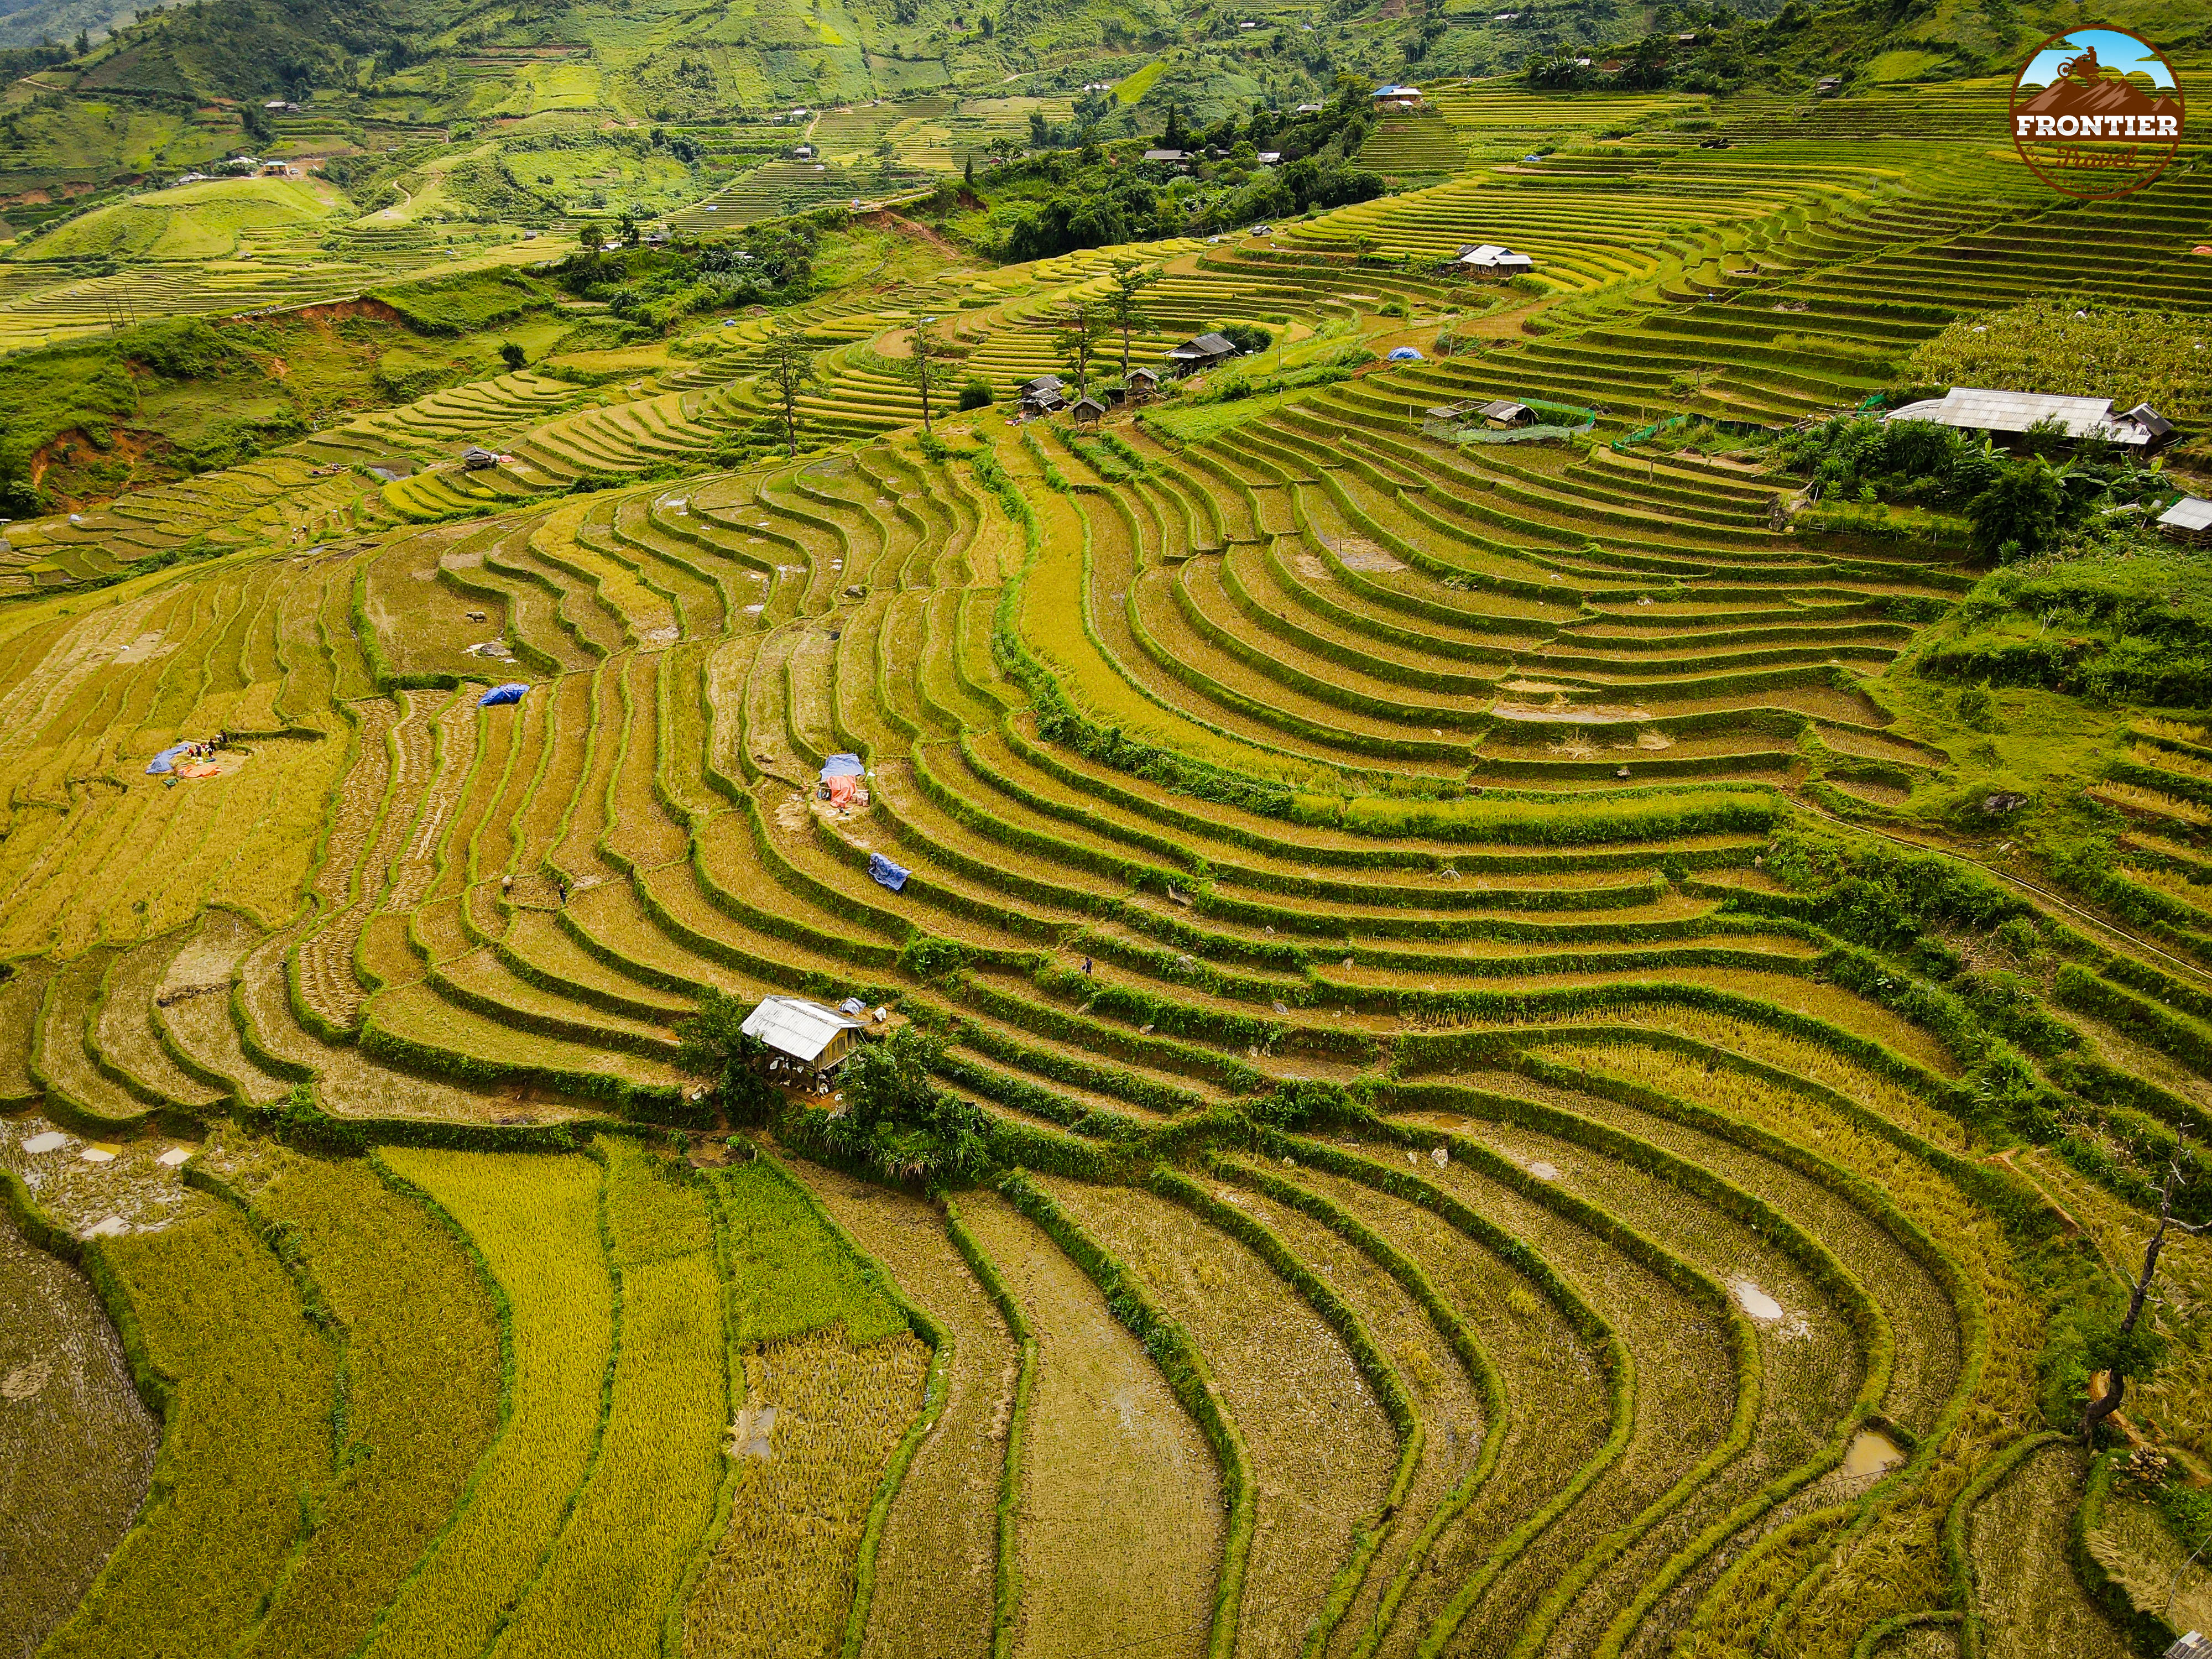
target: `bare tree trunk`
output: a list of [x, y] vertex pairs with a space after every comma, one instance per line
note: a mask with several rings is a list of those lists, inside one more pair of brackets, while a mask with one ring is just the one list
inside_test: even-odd
[[[2128, 1310], [2118, 1328], [2122, 1335], [2131, 1334], [2145, 1304], [2168, 1226], [2172, 1224], [2170, 1198], [2179, 1174], [2178, 1164], [2170, 1168], [2161, 1196], [2161, 1219], [2145, 1250], [2142, 1268], [2133, 1287]], [[2106, 1391], [2085, 1407], [2078, 1430], [2085, 1445], [2094, 1447], [2096, 1431], [2123, 1403], [2127, 1382], [2117, 1358], [2108, 1371]]]
[[2106, 1372], [2107, 1382], [2104, 1393], [2087, 1405], [2080, 1423], [2079, 1432], [2085, 1444], [2094, 1447], [2095, 1433], [2099, 1426], [2121, 1406], [2125, 1393], [2125, 1376], [2116, 1368]]

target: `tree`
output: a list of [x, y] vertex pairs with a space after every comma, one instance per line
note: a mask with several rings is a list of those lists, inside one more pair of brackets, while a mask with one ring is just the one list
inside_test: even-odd
[[971, 151], [965, 158], [963, 168], [963, 184], [971, 189], [974, 182], [974, 158]]
[[709, 1087], [732, 1124], [765, 1122], [777, 1093], [764, 1074], [770, 1051], [759, 1039], [745, 1035], [741, 1028], [750, 1010], [748, 1002], [710, 987], [704, 991], [697, 1012], [675, 1027], [679, 1046], [675, 1063], [679, 1070], [693, 1077], [711, 1079]]
[[1995, 481], [1967, 504], [1974, 548], [1982, 556], [2007, 560], [2039, 554], [2057, 544], [2065, 500], [2063, 483], [2045, 459], [2031, 455], [2000, 468]]
[[1143, 308], [1143, 293], [1162, 279], [1164, 268], [1157, 265], [1147, 266], [1134, 259], [1116, 259], [1112, 263], [1111, 279], [1113, 288], [1106, 303], [1121, 340], [1121, 372], [1125, 380], [1130, 370], [1131, 335], [1134, 329], [1151, 326], [1153, 319]]
[[501, 343], [500, 355], [504, 366], [510, 371], [519, 371], [526, 365], [527, 359], [524, 348], [513, 341]]
[[781, 409], [788, 456], [796, 457], [796, 403], [801, 393], [816, 381], [812, 350], [797, 328], [781, 326], [769, 336], [764, 349], [764, 367], [769, 391]]
[[948, 356], [945, 343], [934, 332], [936, 318], [923, 318], [913, 331], [910, 349], [915, 365], [916, 375], [921, 396], [924, 433], [931, 432], [932, 414], [930, 398], [935, 373], [933, 364]]
[[863, 1043], [844, 1063], [837, 1077], [843, 1103], [822, 1121], [822, 1135], [833, 1149], [893, 1179], [935, 1183], [973, 1178], [991, 1162], [980, 1109], [938, 1091], [930, 1076], [942, 1058], [943, 1040], [908, 1024], [879, 1042]]
[[1054, 347], [1073, 371], [1077, 379], [1079, 397], [1087, 396], [1087, 379], [1090, 363], [1106, 330], [1104, 318], [1092, 301], [1076, 300], [1060, 313], [1060, 326], [1054, 337]]
[[1186, 137], [1182, 125], [1180, 111], [1176, 105], [1170, 103], [1168, 110], [1164, 129], [1161, 137], [1159, 147], [1163, 149], [1180, 149], [1186, 147]]
[[2092, 1364], [2107, 1374], [2106, 1390], [2087, 1405], [2078, 1428], [2085, 1443], [2093, 1445], [2097, 1427], [2122, 1405], [2128, 1376], [2143, 1377], [2154, 1369], [2161, 1346], [2154, 1333], [2136, 1329], [2167, 1231], [2172, 1227], [2194, 1235], [2212, 1224], [2180, 1222], [2172, 1216], [2173, 1194], [2180, 1178], [2181, 1146], [2176, 1146], [2160, 1190], [2160, 1221], [2149, 1241], [2124, 1317], [2117, 1323], [2092, 1332], [2088, 1352]]
[[617, 222], [617, 238], [625, 246], [635, 247], [638, 246], [641, 237], [641, 229], [629, 209], [624, 208], [619, 213]]

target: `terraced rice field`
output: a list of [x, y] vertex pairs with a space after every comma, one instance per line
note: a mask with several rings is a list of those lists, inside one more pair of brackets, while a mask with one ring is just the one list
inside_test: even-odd
[[[40, 1653], [1081, 1655], [1660, 1655], [2120, 1652], [2121, 1628], [2065, 1559], [2087, 1461], [2054, 1438], [2087, 1379], [2039, 1370], [2062, 1310], [2141, 1250], [2148, 1213], [2100, 1147], [2212, 1103], [2199, 728], [2136, 716], [2109, 788], [2148, 802], [2115, 881], [2163, 898], [2155, 944], [2090, 896], [2001, 889], [2064, 967], [2014, 978], [2015, 1050], [1900, 954], [1878, 955], [1778, 878], [1784, 848], [1875, 774], [1901, 795], [1953, 763], [1902, 720], [1889, 671], [1975, 580], [1961, 549], [1791, 532], [1762, 466], [1628, 441], [1659, 415], [1773, 425], [1862, 402], [1915, 340], [2037, 283], [2202, 313], [2190, 255], [2212, 187], [2185, 171], [2121, 209], [2053, 210], [1935, 98], [1912, 125], [1886, 97], [1729, 117], [1732, 149], [1583, 142], [1524, 162], [1513, 131], [1594, 128], [1588, 102], [1473, 87], [1370, 142], [1449, 180], [1252, 237], [1137, 249], [1164, 270], [1134, 360], [1224, 321], [1273, 329], [1244, 398], [1117, 409], [1097, 433], [985, 411], [920, 429], [910, 331], [926, 315], [998, 391], [1052, 368], [1054, 308], [1103, 292], [1112, 250], [817, 301], [797, 317], [818, 349], [795, 457], [728, 471], [712, 455], [768, 416], [757, 318], [678, 369], [589, 389], [522, 371], [365, 418], [257, 463], [14, 532], [0, 675], [9, 817], [0, 847], [0, 1160], [38, 1316], [1, 1334], [0, 1490], [62, 1446], [70, 1505], [0, 1577], [39, 1589], [0, 1636]], [[981, 1114], [988, 1173], [945, 1192], [895, 1188], [836, 1167], [818, 1096], [787, 1100], [769, 1131], [720, 1121], [675, 1037], [702, 988], [884, 1003], [945, 1037], [935, 1086]], [[2131, 1431], [2212, 1456], [2202, 1246], [2172, 1245], [2168, 1367], [2128, 1404]], [[1591, 411], [1591, 443], [1444, 442], [1427, 410], [1513, 395]], [[1548, 293], [1474, 291], [1434, 267], [1477, 240], [1528, 248]], [[2065, 1115], [2040, 1146], [1989, 1105], [2004, 1062]], [[1401, 365], [1345, 356], [1433, 337], [1452, 318], [1479, 329], [1480, 350]], [[222, 730], [218, 773], [165, 785], [147, 759]], [[863, 757], [865, 806], [816, 799], [825, 759]], [[495, 436], [513, 461], [464, 475], [453, 451]], [[219, 531], [217, 557], [146, 558]]]

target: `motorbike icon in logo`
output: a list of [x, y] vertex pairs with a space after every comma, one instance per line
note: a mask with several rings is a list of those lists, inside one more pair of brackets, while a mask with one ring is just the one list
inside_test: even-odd
[[2185, 127], [2181, 88], [2171, 66], [2150, 43], [2126, 31], [2093, 27], [2050, 37], [2016, 76], [2010, 105], [2014, 138], [2021, 155], [2038, 177], [2055, 190], [2081, 199], [2105, 199], [2128, 194], [2154, 182], [2175, 160]]

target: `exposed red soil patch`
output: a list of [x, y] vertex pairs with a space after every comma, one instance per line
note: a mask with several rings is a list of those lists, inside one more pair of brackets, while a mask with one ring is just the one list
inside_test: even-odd
[[[56, 435], [29, 457], [29, 477], [33, 487], [46, 489], [57, 511], [79, 511], [111, 501], [124, 493], [182, 475], [171, 459], [176, 447], [164, 434], [119, 426], [108, 433], [104, 447], [79, 428]], [[104, 471], [119, 466], [127, 469], [113, 488], [94, 487], [86, 470], [97, 466]]]

